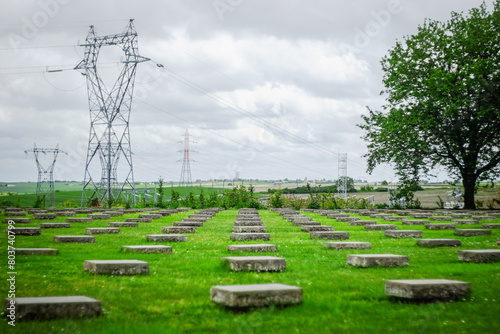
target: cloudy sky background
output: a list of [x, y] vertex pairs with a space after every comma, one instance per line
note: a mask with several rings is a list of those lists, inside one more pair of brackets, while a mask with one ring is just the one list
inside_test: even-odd
[[[23, 153], [35, 144], [40, 148], [53, 148], [57, 145], [69, 155], [59, 155], [54, 174], [56, 180], [83, 180], [90, 123], [85, 76], [71, 69], [82, 60], [84, 48], [76, 45], [83, 43], [91, 24], [100, 36], [121, 33], [132, 17], [139, 36], [139, 53], [153, 60], [138, 66], [130, 126], [135, 181], [156, 181], [160, 176], [169, 181], [178, 181], [181, 173], [182, 139], [187, 128], [194, 142], [191, 169], [193, 179], [233, 178], [237, 170], [243, 179], [336, 179], [338, 175], [338, 153], [348, 153], [348, 176], [358, 179], [396, 181], [390, 166], [379, 166], [372, 175], [366, 175], [365, 148], [360, 129], [356, 127], [368, 106], [377, 110], [384, 102], [384, 96], [380, 96], [382, 75], [379, 61], [398, 40], [415, 33], [426, 18], [445, 21], [452, 11], [461, 12], [480, 5], [483, 0], [358, 0], [352, 1], [300, 0], [191, 0], [119, 1], [39, 0], [33, 1], [3, 0], [0, 13], [0, 151], [0, 181], [36, 181], [37, 171], [33, 155]], [[102, 59], [101, 74], [111, 77], [119, 71], [119, 55], [108, 52]], [[93, 171], [95, 180], [100, 179], [100, 166]], [[493, 0], [485, 2], [492, 9]]]

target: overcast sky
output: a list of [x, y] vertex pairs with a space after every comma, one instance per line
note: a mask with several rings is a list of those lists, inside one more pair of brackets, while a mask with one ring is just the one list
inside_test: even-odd
[[[130, 124], [135, 181], [180, 180], [182, 150], [185, 130], [189, 131], [192, 141], [192, 179], [234, 178], [236, 170], [244, 179], [336, 179], [338, 175], [338, 153], [348, 153], [348, 176], [358, 179], [396, 181], [389, 166], [381, 166], [371, 175], [366, 174], [366, 160], [361, 156], [367, 152], [358, 124], [367, 107], [378, 109], [383, 103], [380, 60], [394, 44], [396, 40], [415, 33], [426, 18], [443, 21], [449, 19], [451, 11], [461, 12], [480, 5], [483, 0], [352, 0], [159, 0], [155, 1], [3, 0], [0, 6], [0, 86], [0, 181], [36, 181], [37, 171], [33, 154], [24, 154], [35, 143], [40, 148], [55, 148], [56, 144], [69, 155], [59, 155], [54, 173], [56, 180], [83, 180], [90, 125], [86, 78], [72, 68], [82, 60], [84, 48], [77, 43], [83, 43], [92, 24], [98, 35], [120, 34], [132, 18], [137, 29], [140, 54], [153, 60], [138, 65]], [[109, 52], [100, 59], [102, 75], [110, 78], [119, 71], [120, 54]], [[100, 179], [100, 166], [94, 167], [93, 179]], [[485, 0], [491, 10], [493, 0]]]

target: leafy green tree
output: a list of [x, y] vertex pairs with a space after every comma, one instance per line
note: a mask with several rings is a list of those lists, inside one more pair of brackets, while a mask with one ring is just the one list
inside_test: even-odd
[[159, 208], [164, 208], [164, 202], [163, 204], [164, 197], [164, 193], [163, 180], [160, 176], [159, 181], [159, 185], [157, 191], [158, 193], [156, 205]]
[[280, 195], [282, 195], [282, 191], [281, 189], [270, 195], [269, 203], [271, 207], [276, 208], [281, 208], [284, 206], [285, 202], [285, 198]]
[[464, 187], [464, 209], [475, 209], [474, 194], [476, 184], [482, 180], [492, 179], [500, 174], [500, 1], [496, 0], [491, 14], [484, 5], [470, 10], [468, 16], [458, 13], [452, 13], [450, 21], [444, 22], [426, 20], [415, 35], [405, 37], [403, 41], [398, 41], [381, 62], [384, 73], [383, 81], [385, 89], [382, 93], [388, 96], [382, 112], [369, 109], [369, 114], [363, 117], [364, 123], [357, 125], [365, 131], [364, 139], [367, 143], [368, 172], [372, 172], [377, 165], [384, 162], [391, 163], [403, 182], [419, 180], [420, 176], [429, 174], [434, 167], [443, 166], [451, 176], [461, 179]]
[[201, 209], [206, 208], [206, 200], [203, 189], [200, 189], [200, 195], [198, 197], [198, 207]]
[[175, 209], [176, 208], [180, 207], [179, 206], [180, 193], [177, 191], [173, 189], [172, 188], [171, 195], [170, 207]]

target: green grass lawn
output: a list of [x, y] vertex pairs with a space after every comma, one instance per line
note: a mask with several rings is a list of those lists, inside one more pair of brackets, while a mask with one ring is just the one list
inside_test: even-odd
[[[101, 300], [104, 315], [93, 319], [68, 319], [45, 321], [16, 322], [16, 328], [7, 325], [7, 321], [0, 322], [0, 332], [5, 333], [223, 333], [498, 333], [500, 326], [500, 263], [478, 264], [462, 263], [457, 260], [457, 251], [463, 249], [497, 249], [496, 240], [500, 238], [500, 230], [493, 230], [492, 236], [460, 237], [454, 236], [452, 231], [426, 230], [424, 226], [404, 226], [399, 222], [389, 222], [398, 225], [398, 229], [424, 230], [424, 238], [454, 238], [462, 240], [462, 247], [429, 249], [416, 246], [414, 239], [392, 239], [384, 237], [383, 231], [364, 231], [363, 226], [353, 226], [312, 213], [305, 213], [325, 225], [333, 225], [336, 231], [350, 231], [350, 241], [367, 241], [373, 244], [372, 250], [336, 250], [323, 248], [324, 240], [310, 239], [309, 235], [271, 211], [261, 210], [260, 215], [271, 236], [269, 243], [277, 245], [278, 253], [264, 253], [283, 257], [287, 262], [287, 270], [277, 273], [232, 272], [221, 264], [221, 256], [260, 255], [256, 253], [228, 253], [227, 245], [259, 242], [233, 242], [229, 238], [238, 210], [227, 210], [219, 213], [193, 234], [187, 234], [189, 241], [182, 243], [146, 243], [146, 235], [160, 233], [161, 226], [168, 226], [193, 212], [178, 213], [150, 223], [139, 223], [139, 227], [122, 228], [119, 235], [95, 235], [95, 244], [62, 244], [53, 242], [53, 235], [84, 235], [86, 227], [106, 227], [109, 221], [121, 221], [139, 214], [131, 214], [106, 221], [96, 221], [90, 224], [72, 223], [70, 229], [43, 229], [41, 236], [16, 236], [16, 247], [47, 247], [59, 249], [59, 256], [16, 255], [16, 297], [44, 296], [83, 295]], [[210, 287], [217, 285], [268, 283], [273, 282], [297, 286], [303, 289], [303, 303], [295, 306], [232, 311], [210, 301]], [[388, 297], [384, 292], [385, 281], [391, 279], [417, 279], [422, 278], [443, 278], [471, 282], [471, 295], [458, 301], [449, 303], [415, 304], [401, 302]], [[83, 271], [83, 261], [98, 259], [134, 259], [148, 261], [151, 274], [136, 276], [98, 276]], [[408, 255], [410, 266], [401, 268], [371, 268], [361, 269], [346, 265], [346, 254], [386, 253]], [[121, 253], [121, 245], [163, 244], [173, 246], [173, 254], [139, 254]], [[0, 269], [7, 274], [7, 255], [3, 252]], [[0, 239], [1, 250], [7, 247], [7, 239], [5, 234]], [[3, 296], [7, 295], [7, 284], [3, 283], [0, 291]], [[479, 228], [480, 225], [459, 225], [459, 228]], [[41, 220], [21, 226], [38, 226]], [[58, 217], [55, 222], [65, 222], [65, 217]]]

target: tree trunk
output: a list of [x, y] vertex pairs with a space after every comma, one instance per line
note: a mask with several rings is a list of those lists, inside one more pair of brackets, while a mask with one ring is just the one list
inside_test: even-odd
[[474, 210], [476, 209], [475, 202], [475, 189], [476, 179], [473, 177], [469, 177], [465, 176], [463, 177], [464, 195], [464, 209]]

